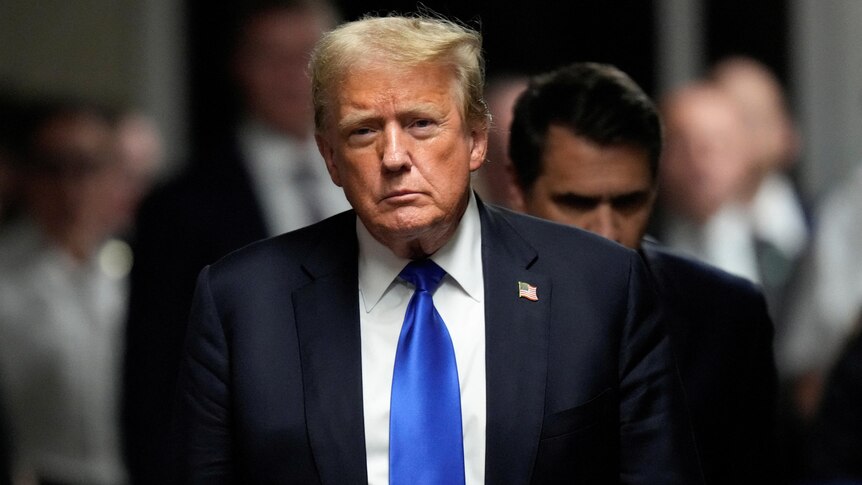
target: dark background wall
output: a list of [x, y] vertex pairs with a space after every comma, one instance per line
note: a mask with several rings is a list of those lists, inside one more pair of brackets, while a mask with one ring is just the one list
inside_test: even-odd
[[704, 5], [706, 52], [707, 61], [711, 62], [727, 55], [744, 54], [757, 58], [773, 69], [780, 80], [786, 84], [789, 77], [789, 56], [788, 41], [789, 9], [786, 0], [707, 0]]
[[[514, 3], [494, 1], [427, 1], [423, 4], [446, 17], [458, 19], [483, 33], [488, 77], [505, 73], [533, 74], [573, 61], [595, 61], [613, 63], [628, 73], [649, 93], [655, 94], [658, 62], [655, 46], [655, 0], [582, 1], [537, 0]], [[238, 112], [227, 63], [233, 22], [237, 17], [238, 3], [216, 3], [205, 0], [186, 0], [190, 116], [192, 147], [199, 147], [210, 142], [213, 136], [223, 136]], [[787, 74], [787, 0], [703, 0], [703, 23], [708, 62], [730, 53], [751, 54], [773, 67], [784, 80]], [[402, 0], [353, 1], [337, 0], [344, 20], [354, 20], [367, 13], [410, 13], [416, 10], [417, 2]]]

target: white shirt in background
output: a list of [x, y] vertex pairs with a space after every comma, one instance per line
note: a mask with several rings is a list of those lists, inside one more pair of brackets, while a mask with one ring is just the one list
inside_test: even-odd
[[113, 485], [124, 483], [126, 479], [120, 456], [118, 405], [123, 323], [127, 292], [125, 273], [103, 265], [105, 258], [96, 258], [88, 264], [80, 264], [47, 243], [36, 226], [26, 220], [5, 228], [0, 236], [0, 378], [13, 436], [16, 468], [46, 479], [59, 482]]
[[[276, 235], [303, 227], [350, 208], [341, 188], [335, 185], [331, 180], [313, 137], [300, 141], [281, 135], [257, 122], [248, 121], [241, 126], [238, 134], [241, 153], [246, 161], [255, 193], [264, 213], [264, 218], [270, 235]], [[308, 210], [304, 191], [308, 191], [319, 217], [314, 217]], [[301, 187], [296, 187], [297, 172], [304, 172], [308, 174]]]

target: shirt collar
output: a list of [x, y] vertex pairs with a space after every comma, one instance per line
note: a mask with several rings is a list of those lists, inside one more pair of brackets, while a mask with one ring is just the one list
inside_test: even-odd
[[[471, 190], [467, 207], [452, 238], [431, 257], [467, 295], [478, 302], [482, 301], [484, 288], [481, 258], [481, 230], [478, 206]], [[359, 287], [365, 311], [370, 312], [385, 294], [409, 260], [397, 256], [373, 237], [358, 217], [356, 227], [359, 244], [359, 254], [358, 267]]]

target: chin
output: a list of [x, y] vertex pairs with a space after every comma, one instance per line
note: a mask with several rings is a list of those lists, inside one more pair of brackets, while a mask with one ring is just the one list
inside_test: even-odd
[[391, 237], [404, 240], [417, 238], [439, 226], [443, 223], [444, 218], [436, 214], [430, 214], [425, 211], [417, 209], [407, 210], [401, 209], [387, 215], [387, 217], [377, 220], [375, 225], [383, 234], [387, 234]]

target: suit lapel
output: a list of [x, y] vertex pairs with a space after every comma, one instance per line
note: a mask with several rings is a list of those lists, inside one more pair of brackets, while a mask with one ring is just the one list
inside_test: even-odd
[[322, 484], [361, 483], [367, 482], [361, 374], [361, 354], [357, 284], [357, 247], [353, 217], [345, 217], [345, 221], [328, 234], [324, 234], [320, 243], [303, 265], [313, 281], [292, 294], [299, 342], [306, 408], [306, 416], [309, 439]]
[[[544, 412], [545, 390], [548, 361], [549, 308], [552, 296], [550, 279], [531, 268], [538, 257], [537, 251], [527, 243], [498, 210], [480, 205], [482, 228], [482, 251], [485, 294], [487, 412], [485, 483], [529, 483], [537, 451]], [[538, 302], [519, 297], [518, 285], [519, 280], [537, 287]]]
[[[543, 417], [548, 359], [549, 308], [552, 296], [550, 279], [531, 268], [538, 257], [537, 253], [496, 209], [486, 207], [479, 201], [482, 230], [482, 252], [485, 292], [487, 413], [485, 482], [499, 484], [529, 482], [536, 455]], [[353, 216], [321, 238], [321, 243], [303, 265], [313, 281], [292, 294], [299, 340], [309, 439], [322, 484], [367, 483], [364, 427], [362, 408], [361, 351], [358, 309], [356, 243]], [[518, 281], [536, 286], [539, 302], [518, 297]]]

